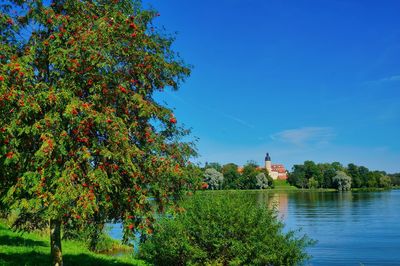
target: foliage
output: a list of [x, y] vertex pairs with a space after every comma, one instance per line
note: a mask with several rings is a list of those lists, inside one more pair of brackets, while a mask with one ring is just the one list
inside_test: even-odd
[[63, 223], [64, 230], [77, 229], [94, 226], [94, 238], [106, 220], [121, 221], [124, 225], [124, 239], [132, 238], [136, 229], [144, 235], [151, 231], [156, 211], [161, 212], [168, 206], [175, 206], [175, 200], [195, 189], [200, 178], [188, 175], [188, 159], [195, 154], [193, 143], [180, 141], [189, 132], [178, 125], [172, 110], [156, 102], [153, 96], [167, 88], [178, 89], [179, 85], [189, 74], [190, 70], [170, 48], [174, 39], [156, 28], [152, 21], [159, 15], [153, 10], [144, 10], [138, 1], [121, 0], [117, 1], [81, 1], [75, 0], [51, 1], [49, 6], [37, 0], [24, 1], [4, 1], [0, 8], [0, 162], [1, 177], [0, 197], [5, 199], [6, 208], [18, 210], [17, 226], [30, 230], [38, 226], [47, 226], [49, 220]]
[[333, 179], [333, 183], [336, 189], [340, 191], [347, 191], [351, 189], [351, 177], [346, 174], [346, 173], [342, 171], [338, 171], [336, 175]]
[[111, 238], [110, 236], [108, 227], [107, 227], [102, 224], [98, 224], [92, 223], [94, 224], [90, 224], [83, 228], [68, 228], [63, 235], [63, 240], [77, 240], [83, 243], [85, 243], [89, 250], [96, 252], [101, 252], [113, 249], [118, 243], [118, 241]]
[[306, 236], [300, 237], [293, 232], [286, 233], [282, 232], [283, 224], [276, 218], [276, 213], [265, 206], [257, 205], [247, 197], [240, 196], [234, 193], [226, 193], [222, 195], [215, 194], [211, 197], [201, 194], [187, 200], [184, 205], [186, 211], [172, 219], [168, 218], [160, 219], [155, 228], [154, 235], [141, 246], [140, 257], [156, 265], [295, 265], [309, 258], [303, 249], [313, 243]]
[[222, 168], [221, 164], [220, 164], [216, 162], [212, 162], [210, 163], [206, 162], [205, 165], [204, 169], [205, 167], [205, 169], [210, 168], [212, 168], [218, 171], [219, 172], [223, 171], [222, 170]]
[[240, 188], [245, 189], [256, 189], [256, 184], [257, 180], [256, 177], [260, 172], [259, 168], [258, 170], [258, 165], [254, 162], [250, 161], [244, 165], [243, 169], [239, 183]]
[[387, 175], [391, 178], [391, 183], [396, 186], [400, 186], [400, 173], [394, 173], [396, 174], [391, 174]]
[[205, 182], [207, 182], [209, 186], [209, 188], [213, 190], [222, 188], [223, 180], [224, 179], [223, 174], [219, 172], [213, 168], [207, 168], [205, 171], [204, 176]]
[[262, 189], [268, 188], [268, 183], [269, 183], [268, 179], [265, 174], [266, 173], [260, 173], [256, 175], [256, 186], [257, 188]]
[[303, 165], [294, 165], [292, 169], [292, 172], [290, 172], [287, 179], [290, 184], [295, 186], [298, 187], [303, 188], [307, 187], [307, 180], [305, 176], [304, 167]]
[[351, 179], [351, 188], [367, 188], [390, 187], [393, 180], [392, 176], [389, 183], [389, 179], [385, 177], [387, 173], [380, 171], [371, 171], [365, 167], [356, 165], [351, 163], [347, 167], [343, 167], [340, 163], [336, 162], [330, 163], [324, 163], [316, 164], [311, 161], [305, 161], [303, 165], [294, 165], [288, 177], [288, 181], [290, 184], [300, 188], [336, 188], [333, 178], [336, 176], [338, 171], [345, 172]]
[[260, 174], [264, 174], [266, 180], [264, 180], [265, 184], [264, 187], [273, 187], [273, 179], [269, 176], [268, 171], [264, 168], [259, 167], [254, 161], [249, 161], [243, 168], [240, 178], [237, 183], [237, 186], [242, 189], [260, 189], [257, 185], [257, 176]]
[[313, 177], [309, 179], [308, 182], [308, 187], [314, 189], [319, 187], [319, 182]]
[[357, 188], [361, 187], [363, 182], [362, 183], [362, 178], [359, 172], [358, 167], [354, 164], [350, 163], [349, 165], [348, 163], [347, 171], [346, 171], [348, 175], [352, 177], [352, 187]]
[[226, 189], [235, 189], [237, 184], [237, 182], [240, 178], [240, 174], [238, 170], [238, 166], [237, 165], [232, 163], [227, 163], [229, 164], [225, 164], [222, 168], [222, 173], [224, 177], [224, 183], [223, 188]]
[[379, 187], [384, 188], [390, 188], [392, 186], [392, 182], [390, 177], [386, 175], [382, 175], [381, 177], [380, 175], [379, 183]]
[[[239, 169], [237, 165], [233, 163], [229, 163], [222, 166], [217, 163], [207, 163], [203, 170], [204, 171], [205, 181], [208, 185], [208, 189], [258, 189], [273, 188], [273, 179], [269, 175], [266, 169], [259, 167], [255, 161], [249, 161], [244, 167]], [[223, 180], [222, 186], [217, 184], [221, 181], [219, 180]], [[214, 174], [214, 178], [210, 178], [210, 173]], [[222, 173], [222, 177], [218, 175]]]

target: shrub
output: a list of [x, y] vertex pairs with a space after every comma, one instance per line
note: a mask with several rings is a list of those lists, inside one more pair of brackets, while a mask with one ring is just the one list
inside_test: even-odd
[[351, 189], [351, 177], [346, 174], [345, 172], [341, 171], [337, 171], [336, 175], [333, 179], [333, 182], [338, 191], [347, 191]]
[[390, 177], [385, 175], [382, 175], [379, 179], [379, 186], [383, 188], [390, 188], [392, 185], [392, 181]]
[[308, 182], [308, 188], [314, 188], [312, 189], [318, 188], [319, 185], [318, 180], [317, 180], [313, 177], [309, 179]]
[[140, 248], [139, 256], [147, 261], [156, 265], [291, 265], [297, 264], [309, 258], [304, 249], [314, 242], [305, 236], [298, 236], [295, 232], [283, 233], [283, 225], [277, 218], [276, 212], [264, 206], [258, 205], [250, 197], [240, 196], [236, 193], [225, 193], [208, 197], [203, 194], [198, 194], [182, 204], [187, 210], [173, 218], [161, 218], [155, 226], [154, 234], [143, 243]]
[[268, 179], [264, 173], [259, 173], [258, 175], [257, 173], [256, 180], [256, 187], [260, 189], [264, 189], [268, 188], [268, 184], [269, 180]]
[[208, 184], [210, 189], [214, 190], [215, 189], [221, 189], [223, 182], [223, 178], [224, 180], [223, 174], [219, 172], [213, 168], [209, 168], [207, 169], [206, 169], [204, 174], [205, 180]]

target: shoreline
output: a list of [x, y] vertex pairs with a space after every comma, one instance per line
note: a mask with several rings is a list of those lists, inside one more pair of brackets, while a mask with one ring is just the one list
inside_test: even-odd
[[233, 192], [379, 192], [395, 190], [400, 190], [400, 187], [384, 188], [352, 188], [351, 190], [347, 191], [338, 191], [337, 189], [331, 188], [318, 188], [314, 189], [314, 188], [310, 189], [306, 188], [299, 188], [293, 187], [295, 188], [277, 187], [279, 188], [259, 189], [229, 189], [223, 190], [225, 189], [217, 190], [200, 190], [197, 192], [206, 193], [212, 193]]

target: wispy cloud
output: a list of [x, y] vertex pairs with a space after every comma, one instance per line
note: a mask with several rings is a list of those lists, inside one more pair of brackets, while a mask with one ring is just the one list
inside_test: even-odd
[[186, 100], [181, 97], [176, 95], [172, 93], [167, 92], [169, 96], [173, 97], [176, 100], [188, 106], [195, 107], [210, 114], [211, 114], [226, 118], [250, 129], [254, 129], [255, 127], [254, 125], [240, 118], [235, 116], [228, 113], [226, 113], [216, 108], [211, 107], [204, 104]]
[[271, 135], [271, 138], [274, 140], [280, 141], [298, 146], [302, 146], [324, 144], [328, 143], [335, 135], [333, 129], [329, 127], [302, 127], [304, 128], [291, 129], [285, 130]]
[[400, 75], [392, 75], [394, 76], [390, 76], [379, 79], [378, 80], [368, 81], [366, 82], [367, 86], [368, 84], [372, 85], [385, 84], [383, 83], [395, 82], [400, 81]]
[[253, 129], [255, 126], [254, 125], [247, 122], [246, 121], [234, 116], [230, 115], [231, 114], [226, 114], [222, 112], [219, 112], [219, 114], [225, 117], [242, 125], [251, 129]]
[[400, 75], [396, 75], [392, 76], [386, 77], [380, 80], [382, 82], [387, 82], [396, 81], [400, 81]]

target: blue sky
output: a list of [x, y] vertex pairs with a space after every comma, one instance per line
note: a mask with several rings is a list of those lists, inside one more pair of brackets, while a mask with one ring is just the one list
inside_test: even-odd
[[156, 21], [157, 25], [165, 27], [169, 33], [178, 32], [174, 48], [188, 64], [194, 65], [192, 74], [176, 93], [168, 91], [157, 96], [158, 100], [167, 102], [169, 106], [175, 108], [178, 121], [193, 129], [192, 135], [200, 138], [197, 146], [201, 156], [196, 160], [202, 163], [216, 161], [222, 163], [233, 162], [241, 165], [251, 159], [263, 164], [265, 152], [270, 152], [273, 162], [283, 163], [289, 168], [304, 161], [354, 163], [389, 172], [400, 172], [400, 30], [400, 1], [332, 0], [221, 0], [217, 1], [203, 0], [180, 1], [170, 0], [166, 1], [145, 1], [145, 7], [150, 4], [162, 14]]

